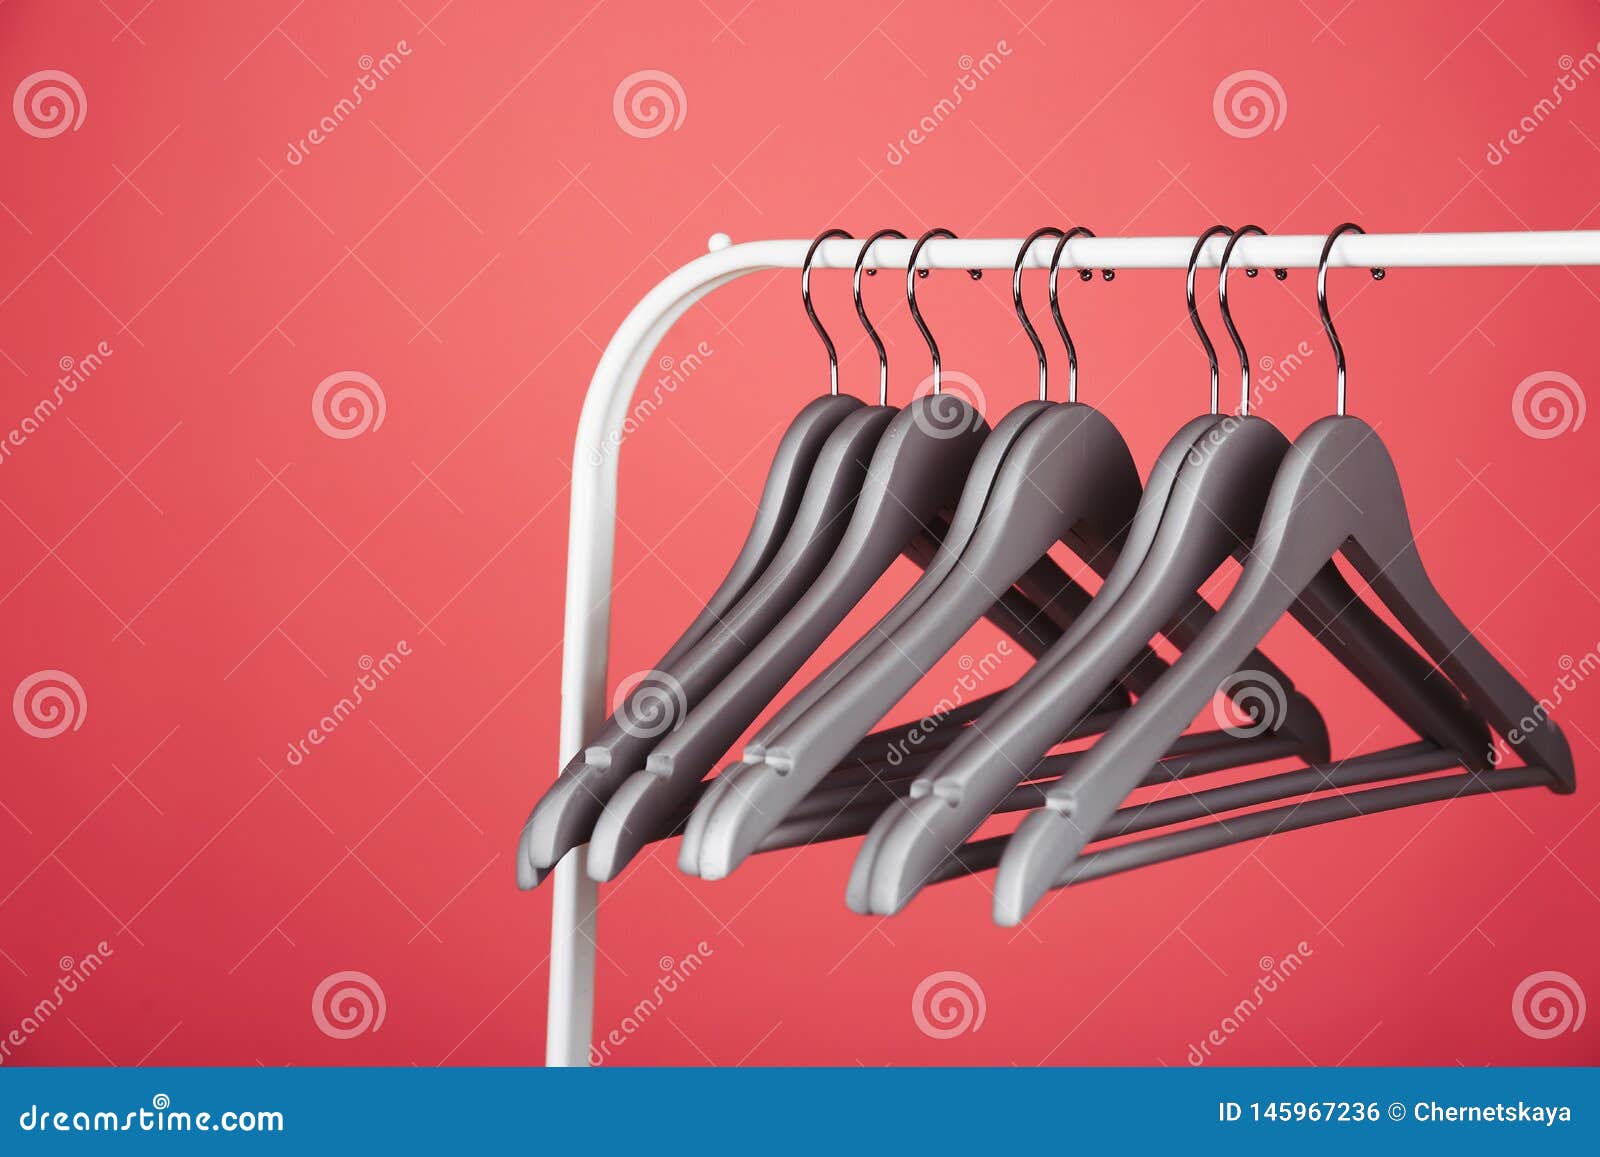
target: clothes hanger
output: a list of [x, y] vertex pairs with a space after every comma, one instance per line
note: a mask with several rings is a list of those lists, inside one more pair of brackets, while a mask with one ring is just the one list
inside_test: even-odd
[[[878, 443], [897, 411], [883, 404], [887, 363], [880, 364], [880, 404], [873, 408], [837, 394], [837, 356], [832, 342], [816, 317], [809, 290], [811, 259], [825, 238], [849, 235], [832, 229], [813, 241], [802, 270], [802, 300], [810, 321], [822, 339], [829, 358], [830, 394], [809, 409], [807, 450], [820, 438], [808, 472], [784, 478], [785, 494], [796, 484], [801, 492], [777, 550], [760, 549], [769, 559], [761, 574], [695, 640], [673, 649], [666, 660], [642, 679], [536, 805], [522, 833], [519, 877], [524, 887], [534, 886], [566, 853], [586, 841], [605, 801], [687, 711], [747, 652], [816, 577], [839, 544]], [[1030, 649], [1041, 647], [1052, 637], [1034, 626], [1035, 608], [1012, 596], [1000, 626], [1018, 632]], [[932, 553], [923, 542], [908, 544], [913, 555]], [[882, 236], [904, 236], [887, 229], [869, 239], [868, 246]]]
[[[1326, 301], [1326, 271], [1337, 238], [1360, 227], [1345, 223], [1328, 235], [1317, 273], [1318, 309], [1336, 359], [1338, 390], [1336, 413], [1313, 424], [1294, 443], [1271, 489], [1255, 544], [1230, 595], [1201, 636], [1139, 702], [1091, 749], [1087, 758], [1046, 793], [1046, 806], [1027, 815], [999, 856], [994, 909], [997, 923], [1014, 926], [1053, 887], [1074, 878], [1074, 863], [1174, 735], [1181, 733], [1246, 651], [1270, 629], [1317, 573], [1340, 553], [1465, 696], [1468, 703], [1525, 762], [1520, 774], [1496, 771], [1493, 749], [1449, 753], [1469, 774], [1356, 792], [1339, 802], [1315, 801], [1230, 823], [1231, 831], [1266, 834], [1273, 830], [1467, 794], [1541, 784], [1563, 794], [1576, 790], [1570, 750], [1558, 727], [1540, 712], [1534, 700], [1461, 622], [1435, 588], [1419, 558], [1394, 461], [1373, 427], [1346, 414], [1345, 358]], [[1170, 838], [1165, 850], [1183, 854], [1227, 835], [1211, 833]]]
[[[1170, 631], [1174, 643], [1187, 650], [1215, 613], [1194, 593], [1229, 556], [1246, 552], [1290, 442], [1269, 423], [1250, 415], [1249, 360], [1227, 307], [1227, 265], [1238, 238], [1263, 231], [1250, 225], [1232, 234], [1224, 252], [1218, 298], [1241, 365], [1240, 416], [1188, 423], [1162, 454], [1133, 534], [1143, 554], [1126, 550], [1091, 611], [964, 739], [951, 745], [911, 788], [911, 799], [880, 818], [853, 872], [847, 899], [858, 910], [889, 915], [903, 907], [944, 862], [1023, 781], [1071, 721], [1094, 707], [1106, 669], [1158, 631]], [[1390, 702], [1424, 736], [1462, 753], [1483, 750], [1488, 734], [1442, 678], [1361, 602], [1330, 561], [1289, 609], [1339, 660]], [[1284, 673], [1249, 654], [1242, 657], [1247, 681], [1228, 680], [1235, 689], [1253, 686], [1284, 706], [1291, 732], [1318, 737], [1297, 754], [1311, 762], [1327, 759], [1326, 730], [1293, 719], [1310, 708]], [[1193, 274], [1201, 249], [1215, 229], [1197, 241], [1185, 285], [1191, 320], [1209, 349], [1194, 303]]]
[[[740, 761], [723, 770], [712, 783], [689, 819], [680, 851], [680, 867], [688, 874], [699, 874], [699, 843], [716, 795], [737, 790], [747, 774], [757, 774], [768, 745], [879, 647], [889, 644], [890, 636], [905, 623], [958, 565], [992, 492], [999, 468], [1018, 437], [1033, 419], [1052, 407], [1048, 399], [1048, 366], [1045, 352], [1024, 311], [1021, 296], [1022, 261], [1037, 239], [1063, 236], [1063, 231], [1052, 226], [1035, 230], [1023, 241], [1013, 273], [1013, 301], [1036, 354], [1039, 398], [1019, 404], [997, 423], [984, 443], [963, 487], [950, 533], [942, 540], [939, 556], [882, 620], [812, 681], [794, 695], [745, 743]], [[1076, 351], [1068, 340], [1069, 396], [1075, 398], [1078, 370]], [[937, 368], [939, 357], [937, 345], [918, 312], [915, 316]], [[996, 699], [996, 692], [964, 705], [970, 718]], [[939, 735], [940, 747], [960, 730], [945, 725]], [[1070, 608], [1074, 620], [1088, 609], [1087, 597]], [[1046, 557], [1034, 569], [1060, 573], [1055, 563]], [[1126, 688], [1119, 685], [1112, 704], [1127, 705]], [[853, 754], [845, 753], [835, 770], [849, 766]], [[932, 745], [925, 745], [919, 735], [918, 750], [931, 755]], [[1047, 607], [1064, 602], [1059, 596], [1045, 601]], [[1018, 586], [1031, 590], [1027, 575]], [[914, 294], [908, 286], [909, 299], [914, 303]]]
[[[1035, 336], [1039, 398], [1019, 404], [995, 424], [973, 464], [957, 506], [950, 532], [943, 537], [937, 558], [873, 630], [857, 642], [794, 696], [743, 746], [744, 759], [761, 760], [768, 738], [778, 734], [871, 652], [920, 605], [958, 561], [970, 538], [991, 492], [997, 470], [1008, 448], [1032, 419], [1049, 406], [1047, 391], [1048, 369], [1044, 353]], [[1041, 236], [1061, 236], [1061, 230], [1048, 227], [1037, 230], [1023, 243], [1023, 253]], [[1020, 290], [1014, 275], [1014, 295], [1020, 309]], [[1074, 353], [1070, 371], [1075, 382], [1077, 365]], [[1086, 597], [1080, 612], [1089, 605]]]
[[[705, 818], [698, 850], [698, 874], [713, 880], [728, 874], [836, 765], [842, 754], [892, 708], [971, 627], [997, 592], [1008, 588], [1058, 541], [1068, 542], [1102, 576], [1110, 570], [1142, 493], [1136, 468], [1122, 436], [1104, 415], [1076, 400], [1076, 377], [1068, 400], [1036, 415], [1007, 451], [976, 529], [957, 567], [885, 641], [765, 747], [763, 764], [747, 768], [737, 781], [701, 803]], [[1018, 316], [1043, 365], [1043, 349], [1020, 301], [1021, 269], [1034, 236], [1029, 238], [1014, 264], [1013, 291]], [[1073, 236], [1093, 234], [1081, 227], [1059, 235], [1051, 274], [1059, 272], [1059, 256]], [[1102, 692], [1141, 657], [1137, 653], [1107, 675]]]
[[[756, 848], [760, 851], [861, 834], [879, 816], [885, 801], [904, 796], [917, 769], [912, 763], [872, 773], [870, 779], [850, 774], [844, 765], [856, 756], [852, 753], [791, 811]], [[1186, 736], [1175, 742], [1161, 769], [1168, 778], [1304, 753], [1326, 741], [1306, 744], [1282, 731], [1239, 739], [1224, 733]], [[739, 791], [740, 776], [756, 770], [737, 764], [714, 781], [686, 830], [682, 860], [689, 860], [696, 850], [692, 840], [713, 805], [712, 793]], [[1193, 263], [1188, 281], [1191, 315], [1209, 357], [1212, 377], [1212, 414], [1192, 425], [1191, 432], [1196, 436], [1214, 419], [1217, 406], [1217, 371], [1215, 354], [1193, 307]], [[1097, 734], [1116, 718], [1116, 711], [1101, 711], [1083, 720], [1058, 740]], [[1040, 783], [1068, 767], [1076, 754], [1043, 760], [1032, 773]], [[1042, 365], [1043, 351], [1023, 312], [1020, 297], [1020, 268], [1014, 268], [1013, 300]], [[1076, 358], [1071, 338], [1060, 317], [1058, 295], [1052, 292], [1052, 312], [1075, 372]], [[1153, 536], [1153, 512], [1142, 507], [1143, 517], [1152, 524], [1144, 533], [1136, 522], [1123, 553]], [[1017, 791], [997, 810], [1015, 810], [1036, 805], [1036, 798]], [[1165, 466], [1174, 473], [1193, 438], [1169, 449]], [[1040, 235], [1061, 235], [1058, 230], [1039, 230], [1024, 243], [1023, 254]], [[1219, 227], [1209, 231], [1195, 248], [1196, 260], [1205, 241], [1227, 229]], [[923, 762], [937, 755], [937, 747], [919, 752]], [[990, 695], [967, 706], [976, 708], [997, 698]], [[949, 739], [962, 744], [961, 731], [953, 728]], [[1051, 270], [1058, 270], [1061, 252], [1058, 247]], [[1270, 669], [1270, 663], [1262, 656], [1257, 666]], [[1068, 396], [1075, 396], [1075, 375]], [[685, 870], [694, 872], [693, 863], [684, 863]], [[1161, 474], [1164, 463], [1158, 463], [1156, 473]]]
[[[963, 482], [988, 432], [987, 424], [963, 399], [940, 393], [940, 367], [935, 358], [934, 395], [915, 399], [886, 423], [839, 544], [819, 574], [785, 603], [786, 613], [650, 752], [642, 770], [635, 770], [606, 805], [594, 827], [587, 858], [590, 876], [610, 880], [647, 842], [664, 837], [678, 811], [721, 756], [915, 537], [924, 534], [937, 515], [954, 507]], [[931, 230], [914, 244], [908, 271], [908, 298], [919, 325], [914, 292], [916, 256], [932, 236], [950, 236], [948, 230]], [[881, 350], [881, 341], [860, 309], [870, 335]], [[858, 276], [870, 243], [882, 234], [873, 235], [857, 263]]]

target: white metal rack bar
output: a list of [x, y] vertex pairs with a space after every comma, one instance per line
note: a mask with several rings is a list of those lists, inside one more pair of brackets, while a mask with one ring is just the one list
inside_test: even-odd
[[[710, 252], [678, 268], [655, 286], [624, 319], [599, 359], [582, 408], [574, 454], [567, 573], [558, 767], [565, 764], [604, 720], [616, 509], [617, 457], [622, 429], [638, 378], [665, 333], [697, 300], [741, 276], [767, 270], [801, 268], [810, 240], [767, 240], [733, 245], [721, 234], [711, 238]], [[1600, 231], [1526, 232], [1344, 235], [1334, 245], [1329, 267], [1600, 266]], [[567, 857], [554, 873], [546, 1064], [554, 1066], [588, 1065], [592, 1033], [598, 886], [583, 872], [581, 848]], [[1063, 252], [1062, 265], [1069, 268], [1186, 269], [1194, 242], [1193, 237], [1075, 238]], [[1021, 243], [1020, 239], [935, 239], [922, 248], [919, 262], [928, 269], [1011, 269]], [[1325, 235], [1271, 235], [1242, 238], [1235, 249], [1234, 267], [1317, 268]], [[817, 248], [813, 268], [851, 268], [860, 252], [860, 241], [831, 239]], [[884, 239], [875, 246], [867, 267], [905, 269], [913, 242]], [[1027, 258], [1029, 267], [1045, 268], [1056, 243], [1050, 238], [1035, 243]], [[1219, 235], [1205, 247], [1199, 265], [1217, 267], [1227, 238]]]

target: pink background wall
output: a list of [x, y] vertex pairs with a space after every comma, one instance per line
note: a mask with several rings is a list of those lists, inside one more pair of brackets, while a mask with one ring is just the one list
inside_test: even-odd
[[[526, 1064], [542, 1058], [549, 894], [514, 890], [511, 851], [529, 804], [554, 774], [568, 466], [581, 396], [602, 344], [640, 294], [723, 230], [738, 240], [886, 226], [1014, 237], [1042, 224], [1087, 224], [1103, 234], [1193, 234], [1216, 221], [1316, 233], [1352, 217], [1374, 231], [1594, 228], [1600, 185], [1600, 15], [1591, 3], [1077, 3], [537, 4], [372, 0], [335, 5], [13, 0], [0, 8], [0, 95], [53, 68], [81, 87], [82, 124], [52, 136], [27, 110], [0, 123], [0, 428], [18, 429], [64, 371], [106, 343], [100, 366], [0, 460], [0, 693], [43, 671], [68, 672], [83, 689], [73, 729], [48, 739], [0, 726], [0, 1036], [16, 1027], [104, 940], [102, 967], [4, 1057], [9, 1063]], [[1215, 1055], [1220, 1063], [1564, 1063], [1600, 1061], [1594, 1019], [1543, 1039], [1520, 1029], [1513, 993], [1545, 970], [1600, 995], [1600, 829], [1593, 785], [1600, 688], [1581, 684], [1559, 710], [1581, 772], [1577, 797], [1530, 791], [1292, 834], [1059, 893], [1020, 931], [993, 928], [984, 883], [943, 886], [886, 922], [852, 916], [841, 901], [854, 843], [760, 858], [717, 885], [685, 880], [662, 847], [604, 892], [597, 1028], [606, 1033], [702, 940], [705, 965], [611, 1055], [615, 1063], [1100, 1063], [1177, 1065], [1302, 940], [1306, 962]], [[1453, 604], [1538, 696], [1600, 644], [1595, 420], [1519, 421], [1512, 396], [1531, 375], [1567, 373], [1571, 403], [1596, 387], [1600, 272], [1518, 269], [1335, 277], [1355, 412], [1378, 426], [1400, 464], [1424, 556]], [[665, 338], [660, 357], [711, 350], [624, 449], [611, 681], [652, 664], [723, 573], [787, 417], [825, 385], [824, 362], [786, 273], [749, 278], [695, 309]], [[1083, 361], [1083, 395], [1117, 421], [1142, 464], [1204, 403], [1204, 366], [1181, 309], [1181, 274], [1134, 272], [1065, 291]], [[1031, 394], [1033, 365], [1010, 312], [1005, 276], [929, 278], [923, 301], [950, 368], [972, 376], [994, 416]], [[1262, 411], [1292, 434], [1332, 406], [1332, 370], [1307, 273], [1240, 283], [1235, 308], [1255, 360], [1313, 350]], [[1291, 625], [1268, 648], [1324, 708], [1339, 753], [1405, 740], [1406, 732]], [[983, 990], [983, 1025], [945, 1040], [919, 1030], [912, 993], [945, 969]], [[369, 375], [385, 400], [382, 424], [336, 439], [312, 413], [318, 383], [347, 370]], [[682, 89], [677, 127], [637, 137], [612, 112], [618, 84], [641, 69], [667, 71]], [[383, 1023], [343, 1039], [311, 1010], [319, 983], [351, 970], [382, 991]], [[893, 277], [868, 283], [901, 402], [927, 369]], [[846, 389], [869, 392], [876, 379], [840, 274], [821, 274], [815, 292], [841, 343]], [[333, 737], [292, 766], [287, 752], [378, 657], [410, 651]], [[1252, 68], [1277, 82], [1273, 126], [1253, 134], [1213, 112], [1219, 84]], [[322, 143], [289, 153], [386, 52], [394, 64]], [[896, 146], [988, 52], [998, 61], [919, 145]], [[936, 700], [993, 637], [977, 630], [906, 706]], [[860, 631], [910, 577], [899, 570], [851, 622]]]

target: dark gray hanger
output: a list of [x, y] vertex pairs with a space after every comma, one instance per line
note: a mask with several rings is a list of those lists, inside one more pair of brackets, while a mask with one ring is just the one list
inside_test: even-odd
[[[763, 769], [742, 775], [738, 785], [701, 802], [707, 816], [698, 850], [699, 870], [705, 878], [720, 878], [752, 852], [839, 760], [977, 621], [986, 605], [1059, 541], [1069, 542], [1094, 569], [1107, 574], [1140, 499], [1139, 478], [1126, 444], [1109, 420], [1092, 408], [1070, 400], [1034, 418], [1004, 457], [984, 511], [960, 564], [887, 640], [766, 747]], [[1013, 294], [1019, 318], [1043, 364], [1043, 350], [1020, 299], [1021, 265], [1036, 235], [1026, 240], [1014, 267]], [[1090, 231], [1079, 229], [1061, 235], [1051, 269], [1052, 290], [1062, 251], [1072, 236]], [[1070, 349], [1070, 341], [1053, 291], [1051, 307]], [[1103, 692], [1129, 664], [1124, 663], [1104, 681]]]
[[[1490, 773], [1457, 787], [1524, 787], [1532, 777], [1561, 793], [1576, 789], [1567, 741], [1530, 696], [1470, 632], [1440, 596], [1420, 561], [1393, 459], [1372, 426], [1344, 414], [1344, 355], [1327, 308], [1325, 286], [1328, 257], [1338, 236], [1359, 227], [1344, 224], [1329, 235], [1318, 270], [1318, 308], [1334, 350], [1339, 380], [1339, 414], [1315, 422], [1292, 446], [1273, 484], [1251, 556], [1215, 619], [1166, 674], [1090, 751], [1088, 758], [1046, 793], [1046, 807], [1029, 814], [1004, 847], [996, 880], [995, 921], [1015, 925], [1047, 891], [1072, 874], [1073, 864], [1174, 736], [1179, 735], [1255, 642], [1262, 638], [1335, 555], [1342, 554], [1479, 713], [1534, 771], [1520, 776], [1491, 772], [1495, 757], [1487, 742], [1478, 750], [1450, 752], [1472, 773]], [[1408, 783], [1380, 791], [1395, 806], [1437, 798], [1438, 787]], [[1299, 814], [1328, 814], [1329, 809], [1307, 804]]]
[[[884, 813], [858, 860], [847, 898], [858, 909], [887, 915], [902, 908], [1054, 745], [1063, 727], [1094, 706], [1101, 671], [1160, 630], [1186, 650], [1214, 613], [1193, 593], [1228, 555], [1244, 552], [1261, 518], [1269, 489], [1290, 443], [1271, 424], [1249, 416], [1212, 422], [1186, 446], [1182, 430], [1159, 459], [1130, 541], [1145, 549], [1143, 558], [1126, 550], [1087, 624], [1083, 620], [975, 728], [947, 749], [911, 788], [911, 800]], [[1487, 743], [1487, 733], [1447, 684], [1360, 601], [1330, 562], [1289, 610], [1335, 655], [1425, 736], [1460, 751], [1479, 750]], [[1297, 754], [1311, 762], [1327, 758], [1325, 729], [1311, 725], [1288, 677], [1257, 655], [1246, 655], [1242, 672], [1229, 681], [1235, 691], [1251, 689], [1273, 700], [1273, 717], [1262, 723], [1320, 739]], [[1223, 313], [1241, 359], [1242, 411], [1249, 409], [1249, 361], [1226, 307], [1224, 280]], [[1191, 316], [1204, 346], [1211, 347], [1192, 302], [1193, 261], [1187, 287]], [[1214, 229], [1197, 242], [1196, 257]], [[1251, 225], [1236, 236], [1260, 231]]]
[[[1178, 470], [1196, 442], [1219, 420], [1219, 374], [1215, 349], [1199, 318], [1193, 285], [1199, 255], [1212, 236], [1232, 233], [1226, 226], [1216, 225], [1201, 235], [1194, 246], [1186, 277], [1186, 295], [1189, 315], [1209, 362], [1211, 412], [1184, 425], [1158, 456], [1117, 563], [1101, 588], [1098, 602], [1077, 619], [1067, 641], [1051, 651], [1058, 661], [1098, 621], [1137, 572], [1153, 540]], [[921, 823], [930, 821], [904, 814], [909, 809], [931, 810], [934, 804], [910, 804], [902, 797], [877, 817], [854, 863], [847, 894], [847, 905], [864, 915], [878, 910], [869, 899], [875, 861], [881, 847], [902, 822]], [[987, 719], [940, 746], [944, 750], [988, 750]], [[933, 767], [909, 786], [914, 800], [930, 795]], [[1036, 665], [1019, 680], [1015, 690], [1039, 684], [1047, 668]], [[948, 836], [947, 847], [957, 846], [964, 836]], [[935, 768], [949, 768], [950, 760], [937, 761]], [[1198, 615], [1184, 621], [1198, 627]], [[1028, 775], [1038, 774], [1039, 768], [1029, 765]], [[911, 879], [922, 880], [925, 875], [913, 871]], [[887, 874], [898, 876], [904, 871], [898, 867]], [[929, 817], [933, 823], [946, 817]]]
[[[990, 498], [998, 470], [1017, 437], [1035, 417], [1049, 409], [1047, 357], [1035, 333], [1025, 323], [1025, 330], [1034, 346], [1038, 370], [1039, 398], [1020, 404], [994, 425], [969, 473], [949, 532], [942, 539], [938, 558], [875, 627], [793, 697], [744, 745], [743, 756], [746, 761], [758, 761], [764, 757], [767, 741], [793, 722], [905, 622], [957, 565]], [[1038, 229], [1023, 242], [1021, 252], [1025, 255], [1036, 240], [1046, 236], [1062, 237], [1062, 230], [1049, 227]], [[1076, 354], [1069, 345], [1069, 394], [1075, 398], [1077, 371]], [[1020, 260], [1012, 278], [1015, 307], [1021, 311]], [[1061, 573], [1048, 559], [1040, 567], [1047, 573]], [[1044, 600], [1043, 606], [1057, 606], [1058, 596]], [[1077, 613], [1087, 609], [1089, 601], [1086, 593]], [[1027, 575], [1019, 586], [1029, 586]]]
[[604, 804], [626, 775], [637, 769], [651, 749], [680, 721], [688, 705], [699, 700], [817, 575], [840, 540], [850, 512], [866, 478], [871, 455], [894, 413], [879, 407], [859, 407], [843, 419], [826, 440], [788, 535], [769, 567], [732, 610], [667, 671], [648, 673], [589, 745], [567, 767], [535, 807], [520, 837], [523, 857], [531, 869], [550, 869], [568, 852], [586, 842]]
[[[743, 746], [742, 759], [720, 773], [695, 810], [685, 830], [680, 853], [680, 867], [689, 874], [699, 874], [699, 839], [718, 795], [737, 791], [746, 775], [760, 775], [759, 766], [770, 743], [811, 708], [874, 651], [891, 643], [891, 638], [957, 566], [990, 499], [998, 472], [1019, 435], [1036, 417], [1052, 408], [1048, 398], [1048, 365], [1045, 351], [1022, 311], [1020, 284], [1021, 256], [1013, 274], [1013, 298], [1037, 357], [1039, 397], [1021, 404], [996, 423], [974, 463], [962, 491], [950, 533], [943, 538], [938, 558], [885, 616], [870, 631], [795, 695]], [[1048, 227], [1037, 230], [1023, 241], [1020, 253], [1025, 257], [1035, 241], [1045, 236], [1062, 237], [1062, 230]], [[1077, 372], [1076, 356], [1069, 343], [1071, 396], [1075, 396]], [[1035, 567], [1060, 574], [1056, 564], [1046, 557]], [[1074, 619], [1090, 605], [1086, 594], [1081, 605], [1072, 608]], [[1059, 597], [1044, 600], [1045, 607], [1058, 607], [1066, 600]], [[1026, 575], [1020, 585], [1031, 593], [1034, 588]]]
[[[588, 869], [594, 879], [609, 880], [648, 842], [662, 837], [677, 811], [715, 763], [907, 546], [941, 511], [951, 510], [989, 429], [965, 400], [940, 393], [940, 363], [934, 346], [934, 394], [913, 401], [885, 427], [842, 540], [824, 568], [797, 598], [787, 600], [788, 612], [649, 754], [644, 767], [617, 789], [597, 821], [589, 844]], [[922, 326], [914, 295], [916, 256], [929, 237], [950, 234], [939, 229], [924, 235], [913, 248], [907, 275], [908, 298], [913, 315]], [[875, 343], [879, 340], [863, 310], [860, 315]]]

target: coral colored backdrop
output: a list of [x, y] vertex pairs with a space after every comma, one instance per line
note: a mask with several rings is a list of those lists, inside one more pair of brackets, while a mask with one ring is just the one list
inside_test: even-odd
[[[6, 1063], [531, 1064], [542, 1058], [550, 892], [517, 893], [511, 855], [527, 807], [555, 773], [568, 465], [583, 388], [610, 331], [648, 287], [723, 230], [737, 240], [894, 226], [996, 236], [1080, 222], [1104, 234], [1193, 234], [1216, 221], [1316, 233], [1352, 217], [1376, 231], [1600, 227], [1600, 15], [1591, 3], [940, 3], [558, 3], [12, 0], [0, 8], [0, 88], [24, 92], [0, 132], [0, 692], [26, 691], [0, 733], [0, 1056]], [[1558, 710], [1579, 765], [1578, 795], [1520, 792], [1290, 834], [1059, 893], [1018, 931], [993, 928], [984, 881], [938, 887], [893, 920], [863, 920], [841, 903], [853, 843], [759, 858], [716, 885], [685, 879], [663, 846], [603, 892], [597, 1030], [620, 1033], [611, 1063], [1184, 1063], [1215, 1030], [1212, 1063], [1567, 1063], [1600, 1061], [1600, 1025], [1578, 1008], [1600, 992], [1600, 822], [1594, 815], [1600, 688], [1579, 681]], [[1600, 632], [1597, 422], [1581, 412], [1599, 382], [1600, 271], [1552, 268], [1334, 276], [1355, 412], [1377, 425], [1399, 460], [1424, 556], [1453, 604], [1537, 695], [1593, 665]], [[746, 279], [691, 311], [657, 351], [662, 400], [624, 446], [611, 682], [654, 663], [730, 561], [783, 423], [826, 379], [789, 272]], [[1065, 291], [1083, 362], [1083, 394], [1120, 424], [1142, 465], [1204, 402], [1204, 370], [1173, 273], [1134, 272]], [[1258, 367], [1286, 367], [1262, 411], [1292, 433], [1332, 407], [1332, 370], [1307, 273], [1239, 283], [1236, 310]], [[951, 369], [971, 376], [993, 416], [1031, 395], [1033, 368], [1000, 277], [931, 276], [922, 302]], [[1404, 730], [1292, 626], [1268, 647], [1324, 709], [1340, 753], [1406, 739]], [[902, 401], [927, 370], [894, 276], [867, 285], [891, 347], [891, 387]], [[840, 338], [846, 389], [871, 391], [875, 372], [839, 274], [816, 276], [819, 307]], [[984, 1018], [949, 1036], [912, 1004], [920, 984], [953, 971]], [[982, 629], [929, 676], [905, 707], [936, 700], [994, 639]], [[645, 69], [669, 74], [667, 116], [617, 90]], [[698, 970], [633, 1024], [636, 1006], [693, 954]], [[849, 622], [859, 633], [910, 578], [900, 569]], [[1294, 952], [1299, 968], [1242, 1016], [1236, 1010]], [[327, 730], [318, 722], [359, 684], [362, 702]]]

